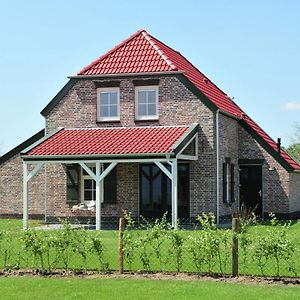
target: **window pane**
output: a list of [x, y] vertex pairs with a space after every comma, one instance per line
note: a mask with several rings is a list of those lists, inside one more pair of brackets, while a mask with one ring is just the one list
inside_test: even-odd
[[162, 174], [160, 170], [159, 169], [159, 174], [153, 178], [152, 184], [153, 202], [155, 204], [160, 205], [162, 202], [162, 185], [161, 187], [162, 179]]
[[109, 107], [107, 106], [102, 106], [101, 104], [100, 109], [100, 116], [103, 117], [108, 117], [109, 115]]
[[110, 116], [113, 117], [117, 117], [118, 114], [117, 105], [112, 105], [110, 108]]
[[146, 103], [147, 101], [147, 97], [146, 93], [148, 92], [145, 91], [139, 91], [138, 94], [138, 103]]
[[147, 108], [146, 104], [139, 104], [138, 107], [138, 116], [143, 116], [147, 115]]
[[156, 103], [156, 91], [154, 90], [152, 91], [148, 91], [148, 103]]
[[109, 93], [105, 92], [101, 92], [100, 95], [100, 101], [101, 105], [108, 105], [109, 103]]
[[146, 209], [150, 204], [150, 183], [148, 179], [142, 174], [141, 182], [142, 190], [141, 188], [142, 196], [141, 198], [142, 204]]
[[68, 196], [67, 200], [76, 200], [77, 202], [78, 198], [78, 190], [79, 189], [75, 188], [68, 187]]
[[93, 200], [93, 191], [84, 191], [84, 201], [89, 201]]
[[92, 189], [93, 187], [93, 180], [85, 179], [84, 182], [84, 189]]
[[151, 116], [155, 116], [156, 114], [156, 105], [154, 104], [148, 104], [148, 115]]
[[104, 182], [104, 202], [109, 203], [116, 203], [117, 201], [117, 175], [116, 168], [115, 168], [105, 177]]
[[117, 92], [111, 92], [110, 95], [110, 104], [113, 105], [111, 104], [117, 105]]

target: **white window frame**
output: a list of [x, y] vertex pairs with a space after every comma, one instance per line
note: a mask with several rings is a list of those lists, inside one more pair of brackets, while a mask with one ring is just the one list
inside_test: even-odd
[[[138, 120], [158, 120], [159, 118], [159, 106], [158, 108], [159, 103], [158, 98], [159, 100], [159, 91], [158, 86], [136, 86], [135, 89], [135, 119]], [[141, 91], [152, 91], [155, 90], [156, 94], [155, 101], [156, 99], [155, 105], [156, 103], [156, 113], [155, 115], [145, 116], [146, 115], [140, 116], [138, 113], [138, 93]]]
[[[108, 88], [98, 88], [97, 91], [97, 120], [98, 122], [113, 121], [120, 121], [120, 88], [118, 87], [110, 87]], [[113, 117], [101, 117], [100, 112], [101, 112], [100, 107], [100, 96], [101, 92], [117, 92], [117, 116]]]
[[[84, 170], [83, 168], [79, 168], [81, 169], [80, 176], [80, 185], [81, 197], [80, 202], [86, 204], [94, 204], [96, 203], [96, 199], [92, 200], [85, 200], [84, 197], [84, 190], [85, 192], [84, 185], [84, 181], [85, 179], [92, 180], [95, 186], [96, 184], [90, 175], [86, 174], [84, 174]], [[101, 196], [102, 201], [101, 203], [105, 202], [104, 201], [104, 190], [102, 187], [101, 192], [102, 198]], [[96, 166], [92, 165], [88, 165], [89, 168], [93, 168]], [[96, 189], [96, 186], [95, 187]]]

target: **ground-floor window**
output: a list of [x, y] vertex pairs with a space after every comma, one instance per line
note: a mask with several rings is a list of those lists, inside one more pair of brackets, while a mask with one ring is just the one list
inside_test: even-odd
[[[96, 183], [89, 175], [86, 171], [77, 165], [67, 165], [66, 173], [67, 175], [67, 203], [72, 204], [76, 204], [80, 202], [89, 203], [96, 200]], [[116, 203], [117, 199], [117, 176], [116, 167], [105, 177], [104, 181], [102, 193], [102, 198], [104, 203]], [[96, 169], [93, 165], [88, 167], [95, 173]], [[103, 170], [109, 165], [104, 163]]]
[[[96, 199], [96, 184], [95, 182], [84, 169], [80, 169], [82, 170], [81, 182], [82, 188], [82, 202], [88, 203], [91, 201], [95, 201]], [[90, 168], [94, 174], [96, 172], [96, 168], [94, 167], [90, 167]]]
[[[106, 203], [116, 203], [117, 201], [117, 177], [116, 168], [114, 168], [104, 179], [103, 189], [102, 194], [103, 192], [103, 202]], [[96, 201], [96, 184], [95, 182], [88, 174], [84, 169], [80, 169], [82, 170], [81, 182], [82, 190], [82, 202]], [[103, 164], [103, 171], [107, 168], [109, 164]], [[96, 173], [96, 168], [94, 167], [90, 167], [91, 170], [95, 173]]]
[[[161, 170], [156, 164], [140, 164], [140, 214], [147, 218], [156, 218], [161, 217], [167, 210], [169, 218], [171, 214], [171, 181]], [[189, 183], [189, 164], [185, 163], [180, 163], [178, 166], [178, 214], [179, 218], [189, 218], [189, 190], [190, 192]], [[165, 165], [169, 169], [170, 171], [170, 165]]]

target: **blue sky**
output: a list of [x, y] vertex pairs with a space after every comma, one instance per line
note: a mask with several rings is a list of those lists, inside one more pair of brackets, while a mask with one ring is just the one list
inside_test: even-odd
[[73, 75], [82, 68], [139, 29], [143, 28], [156, 37], [182, 53], [206, 75], [228, 94], [260, 125], [275, 139], [280, 136], [284, 145], [288, 145], [293, 131], [293, 123], [300, 120], [300, 1], [254, 1], [223, 0], [149, 1], [88, 1], [65, 0], [37, 1], [0, 1], [0, 153], [3, 154], [44, 127], [44, 119], [39, 113], [67, 81], [67, 75]]

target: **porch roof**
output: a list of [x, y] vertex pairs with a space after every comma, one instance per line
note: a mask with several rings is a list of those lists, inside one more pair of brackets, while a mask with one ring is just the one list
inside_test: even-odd
[[92, 158], [131, 157], [150, 156], [158, 157], [167, 155], [171, 157], [176, 155], [194, 137], [198, 130], [198, 124], [193, 124], [189, 126], [179, 126], [127, 127], [99, 128], [75, 129], [65, 129], [61, 128], [45, 137], [21, 152], [24, 160], [56, 159], [67, 158]]

